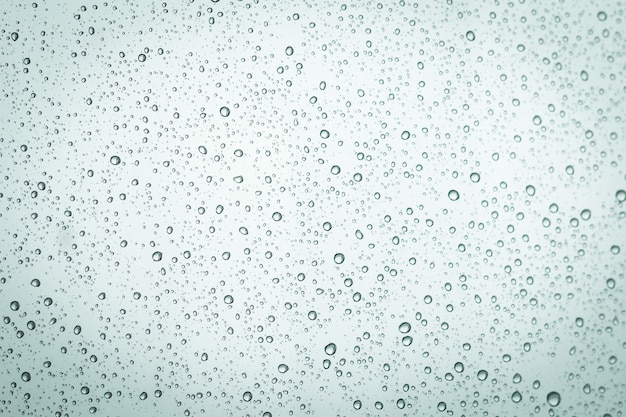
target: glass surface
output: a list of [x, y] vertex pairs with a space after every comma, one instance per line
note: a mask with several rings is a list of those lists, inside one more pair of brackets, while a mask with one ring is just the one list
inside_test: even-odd
[[581, 416], [619, 417], [626, 411], [626, 298], [625, 294], [626, 248], [626, 48], [623, 1], [394, 1], [368, 2], [192, 1], [110, 1], [3, 1], [0, 12], [0, 415], [55, 416]]

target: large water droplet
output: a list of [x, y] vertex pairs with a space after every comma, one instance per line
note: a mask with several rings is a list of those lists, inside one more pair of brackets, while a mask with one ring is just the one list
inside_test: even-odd
[[337, 349], [337, 347], [334, 343], [330, 343], [325, 346], [324, 350], [327, 355], [334, 355]]
[[345, 258], [345, 256], [341, 253], [336, 253], [334, 256], [334, 262], [337, 264], [341, 264], [344, 262]]
[[553, 391], [547, 394], [547, 400], [548, 404], [552, 407], [555, 407], [559, 405], [561, 401], [561, 397], [559, 393]]

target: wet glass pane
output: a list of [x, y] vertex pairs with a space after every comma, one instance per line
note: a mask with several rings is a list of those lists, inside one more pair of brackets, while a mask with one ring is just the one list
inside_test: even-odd
[[0, 415], [61, 416], [586, 416], [619, 417], [626, 411], [626, 296], [624, 291], [626, 264], [626, 126], [625, 7], [621, 2], [533, 1], [358, 1], [354, 3], [269, 1], [35, 1], [5, 1], [0, 8]]

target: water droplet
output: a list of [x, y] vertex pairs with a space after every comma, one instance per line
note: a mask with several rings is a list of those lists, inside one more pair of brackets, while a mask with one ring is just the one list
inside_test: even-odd
[[314, 311], [316, 310], [311, 310], [307, 315], [307, 316], [309, 319], [310, 320], [315, 320], [317, 317], [317, 312]]
[[607, 14], [603, 11], [601, 11], [597, 13], [597, 17], [599, 21], [606, 21], [607, 17]]
[[442, 412], [446, 410], [447, 408], [447, 406], [445, 402], [439, 402], [437, 406], [438, 411]]
[[456, 362], [454, 366], [454, 370], [458, 373], [460, 373], [464, 371], [464, 364], [461, 362]]
[[153, 261], [157, 262], [161, 261], [163, 257], [162, 252], [159, 251], [155, 251], [152, 255], [152, 257]]
[[121, 159], [120, 157], [115, 155], [110, 158], [110, 163], [113, 165], [119, 165], [121, 161]]
[[322, 226], [325, 231], [330, 231], [332, 228], [332, 224], [329, 222], [324, 222]]
[[345, 256], [341, 253], [336, 253], [334, 256], [334, 262], [337, 264], [341, 264], [344, 262], [345, 258]]
[[233, 303], [234, 301], [234, 299], [232, 295], [226, 295], [224, 298], [224, 303], [229, 305]]
[[10, 36], [13, 41], [17, 41], [19, 37], [19, 34], [16, 32], [12, 32]]
[[616, 192], [615, 197], [619, 203], [624, 203], [622, 202], [626, 201], [626, 191], [621, 189]]
[[31, 376], [29, 372], [23, 372], [21, 375], [21, 377], [22, 381], [27, 382], [29, 382], [31, 380]]
[[17, 301], [12, 301], [10, 304], [10, 306], [11, 310], [16, 311], [18, 311], [20, 308], [20, 303]]
[[362, 402], [359, 400], [355, 400], [353, 403], [353, 408], [357, 410], [360, 410], [362, 407]]
[[81, 394], [85, 395], [89, 394], [90, 390], [87, 386], [82, 386], [80, 390]]
[[526, 188], [526, 193], [530, 196], [534, 196], [536, 191], [534, 186], [532, 185], [527, 185]]
[[251, 392], [247, 391], [243, 393], [243, 400], [247, 402], [251, 401], [253, 397]]
[[228, 117], [230, 114], [230, 109], [228, 107], [224, 106], [222, 107], [221, 107], [219, 111], [221, 116], [226, 117]]
[[522, 398], [522, 396], [520, 392], [518, 391], [516, 391], [512, 394], [511, 399], [514, 403], [518, 403], [521, 402]]
[[611, 253], [615, 255], [619, 254], [621, 250], [619, 246], [617, 245], [612, 245], [610, 249]]
[[581, 211], [580, 215], [581, 219], [586, 221], [590, 219], [591, 215], [591, 211], [589, 209], [585, 209]]
[[141, 62], [145, 62], [146, 60], [146, 55], [142, 53], [138, 55], [138, 61]]
[[407, 335], [402, 338], [402, 344], [405, 346], [410, 346], [412, 344], [413, 340], [413, 338], [412, 337]]
[[79, 335], [81, 333], [82, 329], [80, 325], [76, 325], [73, 330], [73, 332], [75, 335]]
[[408, 333], [411, 329], [411, 325], [407, 322], [404, 322], [399, 325], [399, 331], [404, 334]]
[[272, 218], [274, 221], [278, 221], [282, 220], [283, 217], [281, 213], [279, 212], [275, 212], [272, 214]]
[[547, 396], [547, 400], [548, 404], [552, 407], [555, 407], [559, 405], [561, 401], [561, 397], [559, 393], [552, 391]]
[[406, 403], [404, 399], [398, 399], [396, 403], [397, 408], [402, 409], [404, 409], [406, 405]]
[[408, 140], [410, 137], [410, 132], [408, 131], [403, 131], [401, 135], [401, 139], [406, 140]]
[[284, 374], [285, 373], [289, 370], [289, 367], [285, 364], [281, 364], [278, 366], [278, 370], [279, 372]]
[[36, 279], [31, 280], [31, 285], [34, 287], [39, 287], [40, 285], [40, 280], [35, 278]]
[[475, 39], [475, 33], [472, 31], [467, 31], [465, 36], [468, 41], [474, 41]]
[[488, 372], [485, 370], [479, 370], [477, 374], [477, 376], [478, 380], [483, 381], [485, 381], [486, 380], [488, 376]]
[[470, 180], [475, 183], [478, 183], [480, 180], [480, 174], [474, 172], [470, 174]]
[[293, 55], [294, 51], [293, 47], [289, 46], [285, 49], [285, 52], [288, 57], [289, 56]]
[[324, 350], [327, 355], [334, 355], [337, 349], [337, 347], [334, 343], [330, 343], [325, 346]]
[[542, 121], [541, 117], [537, 115], [535, 115], [532, 120], [533, 124], [537, 126], [541, 125]]
[[587, 71], [583, 70], [580, 73], [580, 77], [582, 81], [588, 81], [589, 77]]
[[325, 129], [324, 129], [320, 131], [320, 137], [323, 139], [328, 139], [330, 135], [329, 131]]
[[448, 192], [448, 198], [452, 201], [456, 201], [458, 200], [460, 196], [458, 192], [458, 191], [455, 190], [453, 189]]
[[139, 396], [140, 400], [146, 400], [148, 396], [147, 392], [142, 392]]
[[334, 175], [338, 175], [341, 171], [340, 167], [336, 165], [333, 165], [331, 168], [331, 173]]

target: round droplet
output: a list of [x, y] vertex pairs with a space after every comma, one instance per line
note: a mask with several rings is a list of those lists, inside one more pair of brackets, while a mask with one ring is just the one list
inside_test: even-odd
[[251, 392], [247, 391], [243, 393], [243, 400], [247, 402], [251, 401], [253, 397]]
[[16, 32], [12, 32], [10, 36], [13, 41], [17, 41], [19, 37], [19, 34]]
[[575, 319], [575, 323], [577, 327], [583, 327], [584, 323], [584, 319], [580, 317], [579, 317]]
[[334, 256], [334, 262], [337, 264], [341, 264], [344, 262], [345, 258], [345, 256], [341, 253], [336, 253]]
[[142, 53], [138, 55], [138, 61], [141, 62], [145, 62], [146, 60], [146, 55]]
[[619, 254], [621, 250], [619, 246], [617, 245], [612, 245], [610, 249], [611, 253], [615, 255]]
[[537, 115], [535, 115], [532, 120], [534, 125], [538, 126], [541, 125], [542, 121], [541, 117]]
[[402, 409], [404, 409], [406, 405], [406, 403], [404, 399], [398, 399], [396, 403], [397, 408]]
[[320, 137], [323, 139], [325, 139], [329, 138], [330, 134], [328, 130], [324, 129], [320, 131]]
[[488, 376], [488, 372], [485, 370], [479, 370], [477, 374], [477, 376], [478, 380], [483, 381], [485, 381], [486, 380]]
[[332, 224], [329, 222], [324, 222], [322, 226], [325, 231], [330, 231], [332, 228]]
[[339, 166], [335, 165], [334, 164], [331, 168], [331, 172], [333, 175], [337, 175], [341, 172], [341, 168]]
[[514, 403], [518, 403], [521, 402], [522, 398], [522, 396], [520, 392], [518, 391], [516, 391], [512, 394], [511, 399]]
[[163, 256], [162, 252], [158, 251], [155, 251], [152, 255], [152, 257], [153, 261], [158, 262], [162, 260]]
[[224, 106], [222, 107], [221, 107], [219, 111], [221, 116], [226, 117], [228, 117], [230, 114], [230, 109], [228, 107]]
[[410, 137], [410, 132], [408, 131], [403, 131], [401, 134], [401, 139], [406, 140], [408, 140]]
[[475, 33], [472, 31], [467, 31], [465, 36], [468, 41], [474, 41], [475, 39]]
[[10, 304], [10, 306], [11, 310], [16, 311], [18, 311], [20, 307], [20, 303], [17, 301], [12, 301]]
[[569, 166], [566, 166], [565, 170], [568, 175], [573, 175], [575, 171], [574, 167], [571, 165], [567, 165]]
[[407, 322], [404, 322], [399, 325], [399, 331], [404, 334], [408, 333], [411, 329], [411, 325]]
[[279, 212], [275, 212], [272, 214], [272, 218], [274, 221], [278, 221], [282, 220], [283, 217], [281, 213]]
[[41, 283], [40, 284], [40, 280], [35, 278], [36, 279], [31, 280], [31, 285], [34, 287], [39, 287]]
[[286, 373], [289, 369], [289, 367], [285, 364], [280, 364], [278, 367], [278, 371], [281, 373]]
[[464, 371], [464, 364], [461, 362], [456, 362], [454, 366], [454, 370], [458, 373], [460, 373]]
[[552, 391], [547, 396], [547, 400], [548, 404], [552, 407], [555, 407], [559, 405], [561, 401], [561, 397], [559, 393]]
[[334, 343], [330, 343], [325, 346], [324, 350], [327, 355], [334, 355], [337, 349], [337, 347]]
[[315, 320], [317, 318], [317, 314], [316, 311], [312, 310], [310, 311], [309, 311], [307, 315], [310, 320]]
[[147, 392], [142, 392], [139, 396], [140, 400], [146, 400], [148, 396]]
[[626, 191], [621, 189], [616, 192], [615, 197], [619, 203], [624, 203], [622, 202], [626, 201]]
[[603, 11], [601, 11], [597, 13], [597, 17], [599, 21], [606, 21], [607, 17], [607, 14]]
[[447, 406], [445, 402], [439, 402], [437, 406], [438, 411], [442, 412], [446, 410], [447, 408]]
[[80, 325], [76, 325], [73, 330], [73, 332], [75, 335], [79, 335], [81, 333], [82, 329]]
[[412, 344], [413, 340], [413, 338], [412, 337], [407, 335], [402, 338], [402, 342], [403, 346], [410, 346]]
[[21, 377], [22, 381], [27, 382], [29, 382], [31, 380], [31, 376], [29, 372], [23, 372], [21, 375]]
[[458, 200], [460, 196], [458, 192], [458, 191], [455, 190], [453, 189], [448, 192], [448, 198], [452, 201], [456, 201]]
[[89, 394], [90, 390], [87, 386], [82, 386], [80, 390], [81, 394], [85, 395]]
[[115, 155], [110, 158], [110, 163], [113, 165], [119, 165], [121, 161], [121, 159], [120, 157]]
[[534, 186], [532, 185], [527, 185], [526, 187], [526, 191], [527, 195], [532, 196], [534, 196], [536, 191]]
[[355, 400], [353, 403], [353, 408], [356, 410], [360, 410], [362, 406], [362, 402], [359, 400]]
[[580, 215], [581, 219], [586, 221], [590, 219], [591, 215], [591, 211], [589, 209], [585, 209], [581, 211]]
[[224, 303], [227, 304], [232, 304], [234, 301], [234, 299], [232, 295], [226, 295], [224, 298]]
[[289, 46], [285, 49], [285, 52], [288, 57], [289, 56], [293, 55], [294, 51], [293, 47]]
[[470, 174], [470, 180], [475, 183], [478, 183], [480, 180], [480, 174], [479, 174], [475, 172]]

